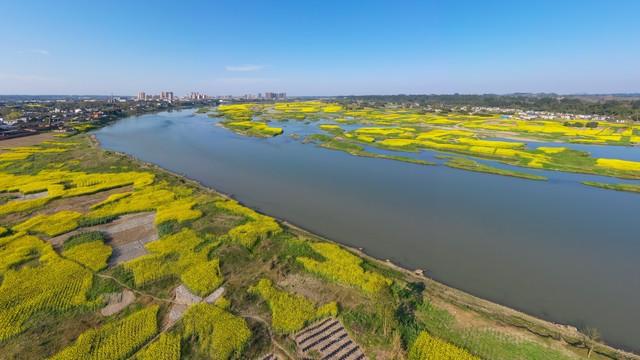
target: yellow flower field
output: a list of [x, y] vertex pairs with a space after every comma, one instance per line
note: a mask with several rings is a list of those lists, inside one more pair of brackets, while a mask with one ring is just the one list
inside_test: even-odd
[[107, 324], [97, 329], [91, 329], [81, 335], [73, 344], [54, 356], [51, 360], [70, 360], [74, 359], [102, 360], [125, 359], [132, 354], [150, 338], [157, 333], [157, 318], [158, 306], [154, 305], [134, 313], [119, 321]]
[[444, 360], [479, 360], [480, 358], [473, 355], [467, 351], [454, 345], [429, 335], [426, 331], [422, 331], [412, 345], [409, 351], [408, 360], [429, 360], [433, 359]]
[[337, 315], [337, 305], [335, 302], [326, 304], [318, 308], [311, 302], [302, 296], [285, 292], [274, 287], [272, 282], [269, 279], [263, 278], [255, 285], [249, 289], [249, 292], [257, 294], [267, 302], [271, 311], [272, 321], [272, 325], [276, 331], [286, 334], [290, 334], [296, 332], [301, 329], [308, 323], [316, 319], [327, 316], [333, 316]]
[[357, 287], [368, 293], [376, 293], [392, 283], [390, 280], [377, 273], [369, 271], [365, 271], [361, 266], [363, 260], [347, 251], [334, 244], [320, 242], [311, 244], [312, 249], [327, 259], [324, 261], [319, 261], [305, 257], [298, 257], [297, 259], [304, 267], [308, 271], [319, 275], [330, 280], [347, 285]]

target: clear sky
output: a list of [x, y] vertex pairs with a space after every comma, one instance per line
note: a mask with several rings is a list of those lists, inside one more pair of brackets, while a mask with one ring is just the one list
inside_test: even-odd
[[618, 0], [392, 1], [265, 0], [255, 1], [144, 1], [140, 0], [64, 1], [0, 0], [0, 94], [113, 94], [131, 95], [141, 91], [153, 93], [172, 89], [178, 96], [193, 90], [215, 95], [284, 91], [291, 95], [554, 92], [577, 93], [640, 92], [640, 0]]

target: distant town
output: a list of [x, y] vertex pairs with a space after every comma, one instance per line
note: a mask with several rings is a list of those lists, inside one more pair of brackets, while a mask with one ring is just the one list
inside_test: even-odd
[[598, 121], [625, 122], [638, 121], [640, 114], [640, 99], [636, 96], [613, 95], [609, 96], [562, 96], [551, 94], [477, 95], [404, 95], [376, 96], [297, 97], [289, 98], [286, 92], [268, 92], [239, 95], [211, 95], [194, 90], [179, 97], [172, 91], [162, 91], [156, 94], [140, 90], [136, 96], [50, 96], [0, 95], [0, 140], [10, 138], [30, 135], [45, 131], [69, 133], [87, 131], [123, 117], [174, 109], [213, 106], [222, 103], [251, 102], [294, 101], [301, 99], [328, 99], [339, 102], [349, 109], [360, 109], [382, 105], [388, 108], [404, 108], [428, 112], [443, 113], [452, 112], [464, 114], [500, 114], [505, 118], [528, 120], [540, 119], [569, 121], [574, 120], [587, 120], [596, 127]]
[[276, 93], [274, 92], [269, 92], [254, 94], [247, 94], [240, 96], [227, 95], [225, 96], [212, 96], [198, 92], [191, 92], [187, 95], [180, 98], [176, 97], [172, 91], [163, 91], [159, 94], [155, 95], [142, 91], [137, 94], [136, 101], [167, 101], [171, 102], [177, 100], [215, 100], [284, 100], [288, 97], [285, 92]]
[[141, 91], [135, 97], [127, 96], [0, 96], [0, 140], [11, 138], [31, 135], [45, 131], [50, 131], [64, 133], [72, 133], [84, 131], [123, 117], [174, 109], [216, 105], [221, 102], [232, 101], [280, 101], [288, 99], [285, 92], [269, 92], [236, 96], [229, 95], [223, 96], [213, 96], [198, 92], [191, 92], [183, 96], [176, 96], [173, 91], [163, 91], [158, 94], [152, 94]]

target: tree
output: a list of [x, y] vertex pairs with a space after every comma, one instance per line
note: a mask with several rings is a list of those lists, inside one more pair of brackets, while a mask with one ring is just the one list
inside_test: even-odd
[[589, 359], [596, 345], [601, 339], [600, 333], [596, 328], [592, 327], [588, 327], [583, 330], [583, 333], [585, 337], [583, 341], [585, 345], [588, 349], [588, 357]]

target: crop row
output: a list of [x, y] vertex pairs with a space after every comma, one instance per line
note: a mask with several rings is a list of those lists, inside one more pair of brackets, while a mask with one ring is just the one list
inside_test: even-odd
[[92, 284], [94, 274], [74, 262], [61, 258], [49, 244], [32, 236], [18, 234], [5, 244], [0, 251], [0, 265], [2, 269], [3, 280], [0, 289], [0, 341], [16, 335], [25, 330], [26, 323], [37, 315], [49, 313], [62, 313], [75, 307], [82, 306], [92, 306], [87, 302], [86, 294]]
[[59, 353], [52, 357], [52, 360], [74, 360], [78, 359], [97, 360], [112, 360], [125, 359], [130, 356], [147, 341], [157, 333], [157, 318], [158, 306], [154, 305], [134, 313], [121, 320], [107, 324], [97, 329], [92, 329], [87, 331], [80, 335], [73, 345], [66, 348]]
[[201, 353], [212, 359], [227, 359], [238, 356], [247, 344], [251, 337], [251, 333], [244, 319], [234, 315], [216, 306], [205, 303], [198, 303], [190, 307], [185, 314], [182, 320], [183, 326], [183, 336], [187, 338], [194, 337], [198, 339], [197, 346]]

